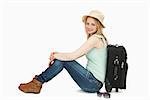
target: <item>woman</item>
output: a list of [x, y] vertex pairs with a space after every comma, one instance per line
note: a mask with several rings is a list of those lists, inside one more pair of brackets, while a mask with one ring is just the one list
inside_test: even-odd
[[[52, 52], [50, 56], [50, 66], [43, 72], [41, 74], [34, 77], [33, 80], [28, 83], [20, 84], [19, 89], [24, 92], [27, 93], [40, 93], [41, 88], [43, 83], [47, 82], [57, 75], [64, 68], [66, 69], [73, 79], [83, 91], [89, 92], [93, 93], [99, 91], [102, 87], [104, 82], [106, 70], [107, 48], [106, 50], [107, 44], [107, 43], [106, 39], [103, 34], [102, 29], [105, 28], [104, 23], [103, 25], [104, 16], [101, 12], [96, 10], [92, 10], [89, 14], [82, 17], [82, 19], [85, 25], [85, 29], [87, 36], [87, 41], [78, 49], [73, 52], [69, 53]], [[88, 60], [86, 68], [85, 68], [77, 62], [74, 60], [84, 55], [86, 55], [87, 60]]]

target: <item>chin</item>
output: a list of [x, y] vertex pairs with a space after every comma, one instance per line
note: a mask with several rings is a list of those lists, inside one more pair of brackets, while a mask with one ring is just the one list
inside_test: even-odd
[[95, 32], [88, 32], [88, 34], [93, 34]]

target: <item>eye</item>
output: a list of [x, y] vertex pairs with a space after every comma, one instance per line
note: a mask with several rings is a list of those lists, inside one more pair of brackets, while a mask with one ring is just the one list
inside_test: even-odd
[[91, 25], [93, 26], [97, 26], [93, 23]]
[[89, 25], [88, 21], [86, 24], [87, 25]]

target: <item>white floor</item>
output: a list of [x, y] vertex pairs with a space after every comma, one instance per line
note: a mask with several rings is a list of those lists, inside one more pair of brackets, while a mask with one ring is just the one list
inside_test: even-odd
[[[6, 99], [4, 100], [9, 100], [13, 99], [16, 100], [20, 100], [25, 99], [25, 100], [29, 99], [36, 100], [34, 99], [39, 100], [37, 99], [42, 100], [60, 100], [65, 99], [63, 100], [78, 99], [95, 100], [106, 99], [102, 97], [98, 97], [96, 93], [88, 93], [81, 91], [79, 87], [76, 84], [71, 78], [65, 70], [62, 71], [64, 72], [62, 72], [52, 80], [47, 83], [44, 84], [40, 94], [26, 94], [18, 90], [18, 88], [17, 88], [21, 81], [22, 82], [27, 82], [31, 79], [32, 79], [31, 77], [29, 78], [20, 79], [19, 81], [15, 80], [11, 83], [11, 85], [7, 79], [8, 84], [7, 82], [4, 86], [6, 87], [2, 87], [2, 94], [1, 98]], [[139, 93], [142, 95], [136, 94], [133, 91], [135, 90], [130, 89], [127, 84], [127, 89], [125, 90], [121, 90], [117, 93], [113, 90], [111, 94], [111, 100], [116, 100], [116, 99], [120, 100], [121, 99], [125, 100], [130, 99], [134, 100], [140, 99], [138, 100], [148, 99], [148, 94], [142, 94], [147, 92]], [[104, 91], [104, 87], [100, 90], [103, 91]], [[9, 80], [12, 81], [12, 79]]]

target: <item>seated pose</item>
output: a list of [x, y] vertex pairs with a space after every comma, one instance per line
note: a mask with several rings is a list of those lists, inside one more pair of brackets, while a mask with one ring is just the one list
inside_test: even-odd
[[[40, 93], [42, 86], [45, 82], [47, 82], [53, 78], [65, 68], [72, 78], [83, 91], [93, 93], [97, 92], [102, 88], [105, 78], [106, 71], [107, 51], [107, 41], [103, 33], [102, 29], [105, 28], [104, 23], [103, 25], [104, 16], [100, 11], [96, 10], [92, 10], [89, 14], [82, 17], [82, 19], [85, 25], [85, 31], [87, 35], [87, 39], [83, 45], [79, 48], [73, 52], [67, 53], [56, 52], [52, 52], [50, 56], [50, 64], [48, 68], [40, 74], [35, 76], [31, 82], [25, 83], [20, 84], [19, 89], [20, 90], [26, 93]], [[86, 68], [81, 65], [76, 61], [75, 60], [82, 56], [86, 54], [87, 62]]]

